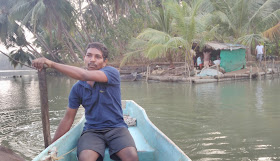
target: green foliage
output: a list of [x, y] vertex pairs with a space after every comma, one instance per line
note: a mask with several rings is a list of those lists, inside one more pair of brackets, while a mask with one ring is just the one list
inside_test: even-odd
[[[158, 8], [153, 14], [154, 28], [147, 28], [136, 37], [130, 45], [131, 51], [126, 54], [123, 60], [122, 64], [129, 60], [129, 57], [134, 57], [133, 53], [138, 56], [140, 51], [143, 51], [142, 56], [150, 59], [154, 59], [162, 57], [167, 57], [172, 65], [172, 54], [180, 52], [182, 50], [186, 51], [183, 53], [188, 53], [187, 58], [188, 56], [189, 61], [192, 56], [190, 51], [192, 47], [193, 42], [195, 41], [199, 43], [204, 42], [205, 39], [211, 40], [214, 38], [214, 34], [217, 28], [213, 26], [214, 27], [209, 27], [209, 23], [212, 17], [211, 12], [213, 8], [210, 1], [204, 0], [194, 0], [188, 3], [184, 1], [180, 3], [173, 1], [168, 1], [163, 3], [163, 6]], [[133, 50], [137, 51], [139, 52], [134, 52]], [[138, 45], [142, 44], [143, 46]], [[146, 42], [145, 44], [142, 42]]]
[[[12, 59], [10, 59], [11, 64], [14, 66], [15, 69], [17, 67], [19, 63], [17, 62], [26, 63], [29, 65], [31, 65], [32, 62], [31, 62], [34, 57], [31, 53], [27, 52], [26, 52], [20, 48], [21, 49], [18, 49], [11, 51], [10, 56]], [[20, 64], [22, 68], [22, 66], [24, 65]], [[15, 60], [17, 61], [14, 61]]]
[[280, 18], [280, 9], [274, 9], [273, 6], [275, 5], [279, 5], [279, 0], [269, 0], [265, 1], [261, 0], [237, 0], [233, 1], [229, 0], [217, 0], [212, 2], [216, 9], [215, 13], [216, 18], [214, 22], [220, 24], [219, 33], [220, 35], [224, 35], [227, 37], [232, 37], [231, 43], [241, 43], [247, 46], [251, 46], [254, 41], [258, 41], [262, 42], [266, 39], [260, 34], [278, 23]]
[[[24, 53], [28, 55], [38, 56], [38, 51], [42, 51], [39, 54], [56, 61], [64, 63], [81, 62], [85, 48], [89, 42], [98, 41], [106, 44], [110, 52], [110, 59], [114, 59], [119, 57], [124, 56], [122, 64], [128, 62], [134, 58], [143, 57], [152, 60], [158, 58], [168, 58], [172, 63], [172, 55], [176, 53], [188, 53], [187, 57], [191, 56], [191, 49], [194, 42], [202, 47], [208, 41], [216, 40], [221, 42], [240, 43], [249, 46], [253, 45], [256, 41], [267, 42], [262, 33], [274, 26], [279, 22], [280, 18], [279, 0], [186, 0], [182, 1], [176, 0], [161, 0], [151, 1], [129, 0], [120, 0], [116, 1], [100, 0], [91, 1], [85, 0], [76, 1], [60, 0], [16, 0], [10, 1], [4, 0], [0, 0], [0, 40], [8, 49], [16, 48], [20, 56]], [[34, 42], [27, 41], [24, 29], [32, 32], [35, 38]], [[276, 45], [267, 45], [273, 51], [278, 49]], [[269, 41], [270, 44], [276, 44], [277, 40], [274, 42]], [[82, 3], [87, 5], [81, 7]], [[34, 49], [30, 48], [32, 45]]]
[[269, 55], [275, 55], [280, 56], [280, 50], [279, 52], [280, 46], [280, 40], [277, 42], [279, 43], [271, 42], [265, 44], [266, 50], [266, 54]]

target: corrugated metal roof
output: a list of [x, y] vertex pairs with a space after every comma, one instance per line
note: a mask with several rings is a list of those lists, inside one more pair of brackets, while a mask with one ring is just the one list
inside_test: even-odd
[[213, 42], [209, 42], [204, 45], [208, 48], [214, 49], [212, 50], [233, 50], [242, 49], [246, 49], [246, 46], [241, 45], [239, 44], [235, 44], [219, 43]]

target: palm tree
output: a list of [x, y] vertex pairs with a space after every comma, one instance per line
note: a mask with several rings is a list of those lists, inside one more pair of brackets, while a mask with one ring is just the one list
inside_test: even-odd
[[[30, 66], [31, 62], [31, 58], [32, 59], [36, 56], [42, 56], [32, 46], [26, 39], [24, 32], [24, 31], [20, 26], [19, 24], [14, 21], [10, 21], [9, 16], [9, 12], [12, 7], [18, 2], [16, 1], [5, 1], [1, 0], [0, 3], [1, 7], [0, 22], [0, 42], [2, 42], [8, 49], [12, 48], [10, 55], [5, 54], [3, 51], [0, 51], [3, 54], [9, 57], [11, 59], [9, 59], [11, 63], [15, 68], [18, 64], [18, 62], [26, 63], [27, 62]], [[31, 51], [36, 53], [32, 55]]]
[[[62, 41], [69, 50], [73, 59], [77, 62], [81, 60], [77, 57], [80, 55], [83, 55], [83, 51], [79, 45], [70, 34], [75, 30], [75, 20], [73, 15], [74, 9], [68, 1], [64, 0], [32, 0], [28, 1], [22, 0], [18, 4], [13, 6], [11, 10], [11, 16], [12, 20], [18, 20], [21, 24], [29, 29], [37, 39], [37, 43], [39, 43], [41, 47], [45, 48], [48, 52], [53, 58], [53, 59], [58, 61], [53, 52], [53, 47], [52, 43], [54, 39], [58, 39], [58, 40]], [[45, 35], [44, 31], [48, 31], [49, 42], [45, 42], [43, 35]], [[76, 55], [75, 49], [79, 50]]]
[[264, 32], [263, 33], [264, 37], [268, 38], [271, 42], [274, 42], [276, 49], [276, 51], [275, 49], [277, 55], [279, 55], [280, 53], [279, 49], [279, 45], [280, 39], [279, 40], [280, 34], [280, 21], [279, 23], [271, 28], [270, 28]]
[[86, 6], [78, 11], [78, 15], [83, 18], [80, 19], [84, 26], [81, 35], [84, 35], [85, 39], [90, 39], [96, 41], [104, 42], [107, 46], [112, 54], [110, 54], [111, 58], [116, 55], [124, 53], [127, 44], [131, 37], [142, 31], [148, 19], [147, 12], [146, 3], [142, 1], [136, 0], [120, 0], [116, 1], [98, 0], [99, 1], [86, 0]]
[[194, 42], [203, 43], [207, 39], [209, 40], [213, 38], [212, 36], [215, 30], [215, 28], [208, 25], [210, 20], [212, 17], [211, 15], [212, 9], [210, 1], [206, 0], [193, 0], [188, 3], [183, 1], [179, 3], [174, 1], [170, 1], [163, 3], [163, 7], [155, 14], [155, 22], [161, 22], [153, 29], [149, 28], [145, 30], [137, 36], [135, 40], [132, 41], [131, 45], [135, 50], [131, 52], [127, 53], [123, 60], [123, 64], [131, 59], [131, 57], [137, 55], [142, 54], [146, 57], [152, 59], [168, 56], [173, 51], [178, 51], [184, 51], [185, 55], [185, 73], [187, 65], [191, 63], [192, 59], [191, 50]]
[[[265, 0], [267, 1], [259, 0], [238, 0], [234, 1], [228, 0], [218, 0], [213, 2], [214, 7], [215, 6], [218, 11], [216, 13], [217, 17], [219, 17], [219, 21], [215, 21], [221, 26], [219, 30], [221, 35], [225, 34], [228, 37], [232, 37], [231, 42], [236, 42], [241, 43], [247, 46], [251, 49], [251, 46], [257, 42], [262, 42], [266, 40], [262, 34], [263, 32], [275, 25], [279, 22], [280, 16], [280, 9], [274, 9], [273, 6], [275, 5], [279, 5], [279, 0]], [[248, 59], [251, 60], [251, 50], [249, 50], [248, 55]]]
[[[153, 13], [154, 29], [152, 28], [148, 28], [146, 29], [142, 32], [134, 39], [130, 42], [130, 46], [131, 46], [133, 51], [126, 54], [123, 60], [122, 65], [131, 59], [131, 58], [143, 53], [144, 54], [143, 56], [148, 58], [150, 59], [154, 59], [160, 57], [164, 57], [171, 54], [172, 48], [171, 44], [169, 43], [171, 38], [172, 38], [171, 33], [171, 26], [172, 18], [169, 12], [163, 7], [158, 7], [157, 11]], [[172, 57], [169, 57], [170, 65], [172, 65]]]
[[15, 69], [19, 63], [18, 62], [24, 63], [19, 65], [24, 66], [22, 65], [26, 63], [30, 66], [31, 64], [31, 60], [35, 59], [34, 58], [33, 54], [27, 51], [25, 51], [21, 48], [13, 50], [10, 53], [10, 61], [11, 63], [14, 67]]

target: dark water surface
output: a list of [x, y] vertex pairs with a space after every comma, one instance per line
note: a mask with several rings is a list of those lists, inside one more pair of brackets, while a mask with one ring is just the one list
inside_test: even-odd
[[[280, 160], [280, 94], [280, 79], [254, 81], [237, 81], [194, 85], [182, 83], [136, 82], [122, 82], [122, 99], [129, 99], [133, 100], [145, 109], [152, 122], [172, 140], [193, 160]], [[30, 160], [44, 148], [40, 114], [40, 100], [38, 82], [37, 76], [28, 75], [17, 78], [0, 78], [0, 144], [12, 149], [17, 153], [25, 157], [25, 159]], [[48, 87], [51, 124], [51, 133], [53, 134], [60, 120], [63, 116], [67, 105], [68, 97], [71, 87], [76, 81], [65, 77], [60, 77], [48, 76]], [[79, 110], [77, 121], [84, 111]]]

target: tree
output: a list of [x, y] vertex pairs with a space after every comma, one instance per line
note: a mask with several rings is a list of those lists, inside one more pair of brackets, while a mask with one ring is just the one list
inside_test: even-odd
[[179, 37], [174, 38], [172, 35], [172, 31], [171, 27], [172, 19], [170, 12], [164, 7], [159, 6], [157, 11], [153, 13], [154, 29], [152, 28], [148, 28], [146, 29], [137, 36], [136, 39], [132, 39], [130, 46], [131, 46], [133, 51], [126, 54], [125, 58], [123, 60], [122, 65], [133, 57], [140, 54], [147, 58], [151, 59], [155, 59], [159, 57], [168, 57], [170, 64], [171, 68], [173, 65], [172, 56], [172, 52], [173, 52], [177, 49], [178, 51], [178, 46], [183, 43], [179, 42], [182, 41]]
[[146, 58], [154, 59], [160, 57], [167, 57], [170, 53], [174, 54], [175, 52], [182, 51], [185, 53], [185, 68], [191, 64], [192, 59], [191, 50], [194, 42], [203, 44], [206, 40], [214, 39], [213, 34], [216, 28], [208, 25], [212, 17], [211, 13], [213, 9], [210, 1], [204, 0], [193, 0], [188, 3], [183, 1], [182, 2], [168, 1], [164, 3], [157, 13], [155, 13], [154, 20], [157, 24], [155, 28], [149, 28], [145, 30], [141, 33], [132, 41], [131, 46], [134, 50], [126, 54], [122, 64], [127, 61], [132, 57], [136, 55], [143, 54]]
[[[234, 1], [228, 0], [216, 0], [218, 1], [213, 1], [213, 5], [217, 8], [216, 16], [220, 18], [216, 23], [220, 24], [219, 32], [221, 35], [225, 35], [232, 38], [231, 42], [235, 42], [245, 44], [243, 45], [249, 46], [249, 49], [257, 42], [264, 42], [265, 39], [261, 32], [263, 32], [275, 25], [279, 22], [280, 14], [280, 10], [272, 7], [279, 4], [279, 0], [238, 0]], [[248, 59], [251, 60], [251, 49], [248, 53]]]
[[[271, 44], [275, 46], [275, 50], [274, 52], [278, 55], [280, 54], [280, 50], [279, 52], [280, 46], [280, 38], [279, 40], [280, 34], [280, 21], [279, 23], [271, 28], [270, 28], [264, 32], [263, 33], [264, 37], [268, 38], [268, 39], [273, 43]], [[272, 50], [271, 48], [270, 50]]]
[[[1, 7], [0, 22], [0, 42], [4, 43], [4, 45], [8, 48], [13, 48], [13, 49], [10, 56], [10, 61], [13, 66], [16, 67], [18, 62], [15, 61], [19, 61], [24, 63], [27, 62], [30, 66], [31, 62], [31, 58], [32, 60], [34, 57], [29, 51], [32, 47], [26, 39], [24, 32], [24, 31], [20, 26], [19, 24], [14, 21], [10, 21], [9, 16], [9, 12], [12, 7], [18, 2], [16, 1], [5, 1], [1, 0], [0, 3]], [[2, 50], [1, 53], [5, 54]]]
[[[78, 57], [83, 54], [81, 48], [75, 41], [70, 32], [75, 29], [75, 19], [73, 19], [73, 8], [69, 2], [65, 0], [60, 0], [56, 1], [52, 0], [31, 0], [29, 1], [23, 0], [16, 3], [12, 4], [8, 11], [8, 21], [13, 24], [17, 24], [22, 29], [28, 30], [33, 33], [33, 34], [36, 39], [35, 44], [42, 48], [45, 52], [45, 56], [51, 55], [51, 58], [56, 61], [61, 62], [59, 58], [56, 54], [57, 52], [56, 47], [58, 46], [51, 44], [57, 40], [65, 46], [70, 53], [72, 58], [77, 62], [81, 61]], [[29, 44], [30, 49], [34, 55], [38, 54], [42, 55], [33, 47]], [[80, 52], [74, 52], [75, 49]], [[74, 45], [77, 48], [73, 48]], [[77, 57], [77, 53], [80, 53]]]
[[117, 57], [125, 52], [127, 43], [131, 38], [137, 34], [148, 24], [149, 18], [148, 11], [150, 7], [146, 7], [148, 4], [142, 1], [134, 0], [124, 1], [120, 0], [116, 1], [110, 1], [100, 0], [96, 1], [86, 0], [87, 4], [78, 14], [82, 12], [81, 17], [83, 17], [83, 22], [86, 33], [83, 35], [87, 35], [84, 37], [89, 37], [95, 41], [99, 41], [105, 43], [109, 49], [111, 58]]

